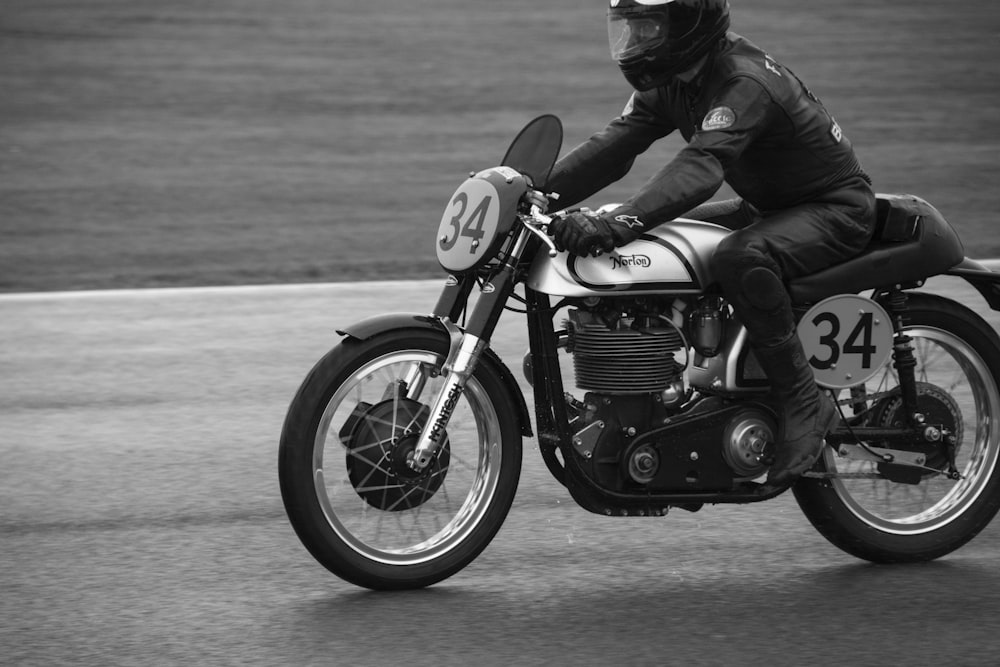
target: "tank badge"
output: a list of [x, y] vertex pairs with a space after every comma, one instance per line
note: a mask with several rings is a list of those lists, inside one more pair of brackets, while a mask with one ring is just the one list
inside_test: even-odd
[[612, 263], [612, 269], [628, 268], [630, 267], [647, 268], [651, 266], [651, 261], [648, 256], [639, 254], [629, 255], [622, 255], [616, 254], [610, 256]]
[[730, 127], [736, 122], [736, 116], [734, 111], [728, 107], [722, 106], [715, 108], [708, 112], [703, 121], [701, 130], [705, 131], [722, 130]]

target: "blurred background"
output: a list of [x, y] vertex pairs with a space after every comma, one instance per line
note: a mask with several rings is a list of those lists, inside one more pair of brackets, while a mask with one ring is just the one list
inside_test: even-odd
[[[310, 366], [337, 341], [336, 328], [376, 312], [431, 309], [441, 282], [432, 243], [444, 205], [468, 172], [495, 165], [520, 127], [543, 112], [563, 118], [568, 150], [619, 113], [631, 92], [607, 53], [604, 2], [573, 0], [365, 0], [0, 0], [0, 293], [0, 450], [0, 663], [24, 665], [258, 664], [263, 665], [479, 665], [996, 664], [999, 523], [947, 559], [915, 567], [876, 567], [839, 552], [811, 527], [788, 494], [766, 504], [674, 512], [663, 520], [616, 521], [580, 510], [546, 472], [532, 440], [526, 440], [521, 482], [513, 510], [496, 540], [467, 570], [431, 589], [398, 595], [375, 595], [335, 579], [303, 549], [284, 515], [276, 476], [277, 443], [287, 403]], [[932, 201], [957, 228], [972, 257], [1000, 257], [995, 217], [998, 178], [1000, 5], [986, 0], [732, 1], [733, 27], [794, 69], [834, 113], [882, 192], [912, 192]], [[675, 153], [681, 142], [672, 137], [647, 152], [628, 176], [591, 203], [623, 199]], [[521, 317], [504, 317], [493, 346], [513, 369], [527, 345]], [[62, 289], [266, 285], [241, 289], [103, 291], [64, 295]], [[986, 311], [968, 284], [951, 296]], [[352, 281], [399, 278], [423, 280], [362, 285]]]
[[[344, 281], [360, 279], [438, 276], [430, 239], [449, 196], [469, 171], [495, 165], [519, 128], [534, 115], [553, 112], [565, 121], [567, 151], [620, 112], [630, 91], [608, 54], [604, 3], [575, 0], [418, 1], [267, 0], [5, 0], [0, 5], [0, 291]], [[852, 141], [881, 192], [912, 192], [934, 203], [959, 231], [972, 257], [1000, 254], [995, 218], [1000, 132], [997, 128], [1000, 6], [990, 0], [901, 0], [804, 3], [794, 0], [732, 0], [733, 28], [791, 67], [828, 106]], [[649, 150], [626, 179], [599, 196], [600, 203], [625, 197], [678, 149], [680, 139], [672, 138]]]

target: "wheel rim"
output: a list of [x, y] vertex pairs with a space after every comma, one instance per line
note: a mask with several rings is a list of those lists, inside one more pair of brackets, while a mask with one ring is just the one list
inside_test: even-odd
[[[865, 478], [832, 478], [833, 488], [849, 510], [863, 522], [881, 531], [901, 535], [913, 535], [937, 530], [957, 519], [978, 499], [988, 482], [998, 458], [998, 416], [1000, 412], [1000, 395], [988, 366], [968, 343], [947, 331], [928, 327], [915, 327], [905, 330], [911, 338], [917, 365], [915, 371], [917, 381], [941, 389], [956, 400], [954, 404], [961, 410], [959, 442], [955, 465], [963, 478], [956, 481], [941, 475], [928, 476], [917, 485], [890, 482], [878, 474], [875, 463], [839, 458], [832, 448], [825, 448], [824, 459], [827, 470]], [[898, 387], [898, 378], [891, 363], [867, 383], [868, 392], [884, 396]]]
[[[314, 442], [313, 465], [314, 489], [328, 523], [345, 544], [364, 557], [389, 565], [412, 565], [438, 558], [462, 543], [481, 521], [497, 490], [501, 465], [499, 419], [485, 388], [473, 376], [469, 381], [447, 427], [447, 443], [440, 455], [444, 461], [436, 472], [415, 482], [393, 478], [392, 467], [401, 472], [398, 461], [389, 461], [392, 451], [413, 441], [420, 424], [413, 419], [415, 404], [430, 405], [442, 382], [439, 371], [444, 358], [428, 351], [410, 350], [390, 353], [366, 363], [343, 382], [326, 405]], [[355, 422], [369, 420], [369, 431], [385, 436], [380, 442], [364, 442], [361, 447], [377, 445], [388, 455], [382, 466], [371, 465], [375, 457], [367, 455], [363, 464], [372, 466], [373, 476], [359, 475], [357, 463], [360, 457], [345, 434], [367, 430], [350, 422], [352, 415]], [[372, 498], [381, 483], [392, 487], [391, 494], [415, 500], [387, 505], [384, 511]], [[411, 493], [395, 485], [404, 481], [410, 484]], [[382, 407], [378, 409], [358, 410], [364, 404]], [[400, 406], [398, 410], [385, 410], [386, 403]], [[396, 443], [387, 442], [389, 434], [399, 437]], [[398, 415], [393, 424], [386, 424], [392, 415]]]

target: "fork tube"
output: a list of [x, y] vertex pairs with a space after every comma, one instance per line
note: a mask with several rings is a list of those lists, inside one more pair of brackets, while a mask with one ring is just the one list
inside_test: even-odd
[[504, 307], [516, 284], [516, 268], [521, 256], [529, 246], [530, 233], [522, 228], [511, 241], [505, 261], [489, 281], [485, 283], [472, 311], [464, 333], [447, 318], [442, 318], [442, 323], [448, 331], [451, 339], [449, 354], [444, 366], [445, 381], [435, 400], [425, 426], [421, 433], [409, 464], [415, 470], [423, 470], [434, 456], [440, 446], [445, 428], [455, 408], [468, 380], [471, 376], [482, 353], [488, 346], [490, 338], [502, 313]]
[[473, 276], [464, 274], [459, 276], [449, 275], [443, 290], [434, 309], [433, 314], [440, 318], [447, 318], [453, 322], [458, 322], [463, 312], [467, 306], [470, 293], [475, 282]]
[[426, 383], [427, 377], [427, 372], [419, 362], [414, 362], [411, 367], [402, 380], [406, 391], [406, 397], [412, 400], [417, 400], [422, 393]]
[[423, 470], [435, 455], [443, 439], [444, 430], [473, 371], [480, 355], [487, 345], [485, 341], [470, 334], [463, 334], [459, 328], [445, 318], [442, 322], [449, 331], [452, 341], [448, 358], [443, 368], [444, 383], [436, 398], [408, 465], [415, 470]]
[[532, 239], [531, 234], [522, 227], [510, 242], [506, 258], [500, 267], [483, 286], [480, 295], [470, 316], [466, 330], [470, 334], [480, 337], [488, 342], [508, 300], [514, 289], [516, 282], [515, 276], [517, 265]]

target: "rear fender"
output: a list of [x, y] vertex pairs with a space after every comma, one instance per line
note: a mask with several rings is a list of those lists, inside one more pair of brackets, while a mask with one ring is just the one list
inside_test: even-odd
[[[337, 330], [338, 334], [363, 341], [390, 330], [405, 329], [434, 330], [448, 339], [448, 334], [440, 319], [433, 316], [415, 313], [388, 313], [370, 317]], [[533, 437], [529, 415], [524, 396], [514, 376], [492, 348], [486, 347], [479, 362], [491, 365], [519, 407], [518, 421], [522, 436]]]
[[961, 262], [944, 273], [946, 274], [963, 278], [973, 286], [984, 298], [993, 310], [1000, 310], [1000, 273], [994, 272], [979, 262], [965, 257]]

